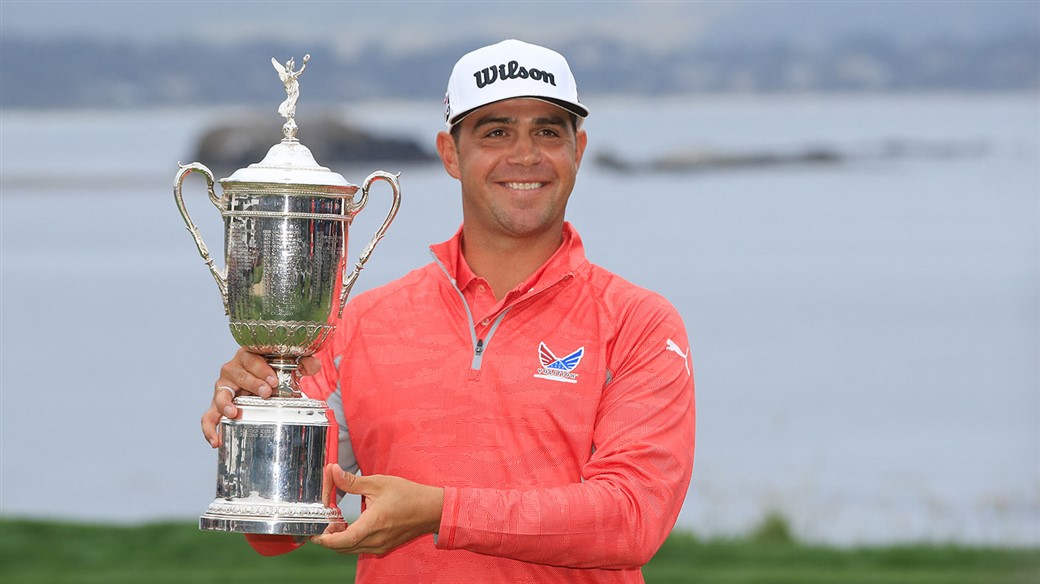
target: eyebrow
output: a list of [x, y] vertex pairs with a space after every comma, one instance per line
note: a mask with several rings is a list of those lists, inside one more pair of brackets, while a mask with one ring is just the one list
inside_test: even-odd
[[[483, 126], [496, 124], [511, 125], [517, 124], [519, 120], [517, 118], [506, 116], [501, 116], [487, 115], [477, 120], [474, 129], [478, 129]], [[565, 120], [560, 116], [553, 116], [549, 117], [538, 117], [533, 120], [534, 125], [539, 126], [565, 126]]]

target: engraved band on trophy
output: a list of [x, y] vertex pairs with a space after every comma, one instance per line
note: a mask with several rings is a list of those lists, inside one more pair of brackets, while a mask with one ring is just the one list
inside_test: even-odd
[[[376, 170], [361, 183], [359, 200], [353, 200], [359, 189], [337, 173], [317, 164], [309, 149], [296, 138], [295, 108], [299, 94], [298, 79], [310, 57], [306, 54], [298, 71], [292, 58], [283, 65], [272, 59], [288, 95], [277, 111], [286, 119], [283, 140], [271, 148], [263, 160], [220, 180], [223, 196], [214, 193], [214, 174], [200, 162], [181, 166], [174, 183], [175, 201], [203, 259], [218, 285], [233, 337], [241, 347], [263, 356], [277, 373], [279, 383], [271, 399], [240, 395], [233, 400], [241, 413], [237, 419], [221, 418], [216, 497], [198, 523], [202, 530], [306, 536], [322, 533], [328, 524], [344, 522], [334, 500], [323, 500], [324, 466], [329, 458], [330, 425], [325, 401], [304, 397], [298, 384], [297, 361], [316, 352], [333, 332], [355, 280], [395, 217], [400, 203], [399, 176]], [[184, 179], [194, 171], [206, 177], [209, 199], [224, 219], [225, 269], [219, 271], [185, 206], [181, 192]], [[389, 212], [349, 273], [346, 262], [349, 225], [367, 204], [370, 187], [377, 180], [390, 184], [394, 196]]]

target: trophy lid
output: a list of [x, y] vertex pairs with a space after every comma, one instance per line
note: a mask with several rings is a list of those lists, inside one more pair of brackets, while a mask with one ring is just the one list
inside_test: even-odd
[[262, 161], [237, 170], [231, 176], [220, 181], [222, 185], [228, 182], [289, 184], [347, 188], [357, 188], [341, 175], [317, 163], [309, 149], [295, 138], [287, 138], [272, 147]]
[[329, 187], [336, 189], [352, 189], [349, 194], [353, 194], [358, 187], [350, 183], [341, 175], [317, 163], [310, 150], [295, 138], [297, 127], [294, 119], [297, 101], [299, 97], [299, 76], [303, 73], [310, 58], [307, 53], [300, 69], [295, 71], [295, 61], [291, 58], [283, 64], [272, 58], [272, 63], [286, 89], [287, 99], [280, 104], [278, 110], [279, 114], [286, 119], [283, 129], [284, 139], [270, 149], [262, 161], [237, 170], [231, 176], [220, 181], [222, 185], [229, 183], [269, 183]]

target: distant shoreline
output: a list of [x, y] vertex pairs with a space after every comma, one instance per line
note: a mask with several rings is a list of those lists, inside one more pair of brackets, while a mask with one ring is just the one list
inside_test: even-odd
[[[694, 92], [681, 94], [645, 95], [587, 92], [581, 98], [592, 107], [636, 105], [650, 101], [663, 104], [678, 104], [731, 105], [762, 103], [786, 103], [845, 102], [861, 100], [879, 101], [956, 100], [972, 101], [982, 99], [1040, 99], [1040, 87], [980, 91], [958, 89], [936, 90], [874, 91], [802, 91], [780, 92]], [[107, 106], [94, 104], [73, 104], [57, 106], [16, 104], [3, 103], [0, 107], [0, 115], [84, 115], [181, 113], [188, 111], [215, 113], [232, 116], [249, 116], [266, 113], [276, 117], [275, 103], [198, 101], [178, 103], [152, 103], [129, 106], [115, 103]], [[417, 96], [412, 98], [395, 97], [333, 100], [329, 99], [311, 99], [300, 106], [313, 113], [325, 113], [343, 110], [356, 111], [377, 108], [428, 108], [441, 114], [441, 103], [433, 98], [425, 99]]]

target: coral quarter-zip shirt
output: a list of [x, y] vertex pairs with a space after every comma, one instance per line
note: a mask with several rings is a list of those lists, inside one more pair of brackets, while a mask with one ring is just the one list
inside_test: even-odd
[[540, 582], [643, 582], [640, 567], [652, 557], [673, 527], [691, 480], [695, 435], [694, 386], [686, 330], [677, 312], [665, 299], [588, 262], [578, 233], [567, 223], [562, 246], [539, 270], [500, 300], [494, 298], [487, 283], [470, 271], [461, 253], [461, 230], [450, 240], [431, 248], [435, 261], [386, 286], [359, 295], [349, 302], [334, 336], [318, 354], [323, 370], [302, 383], [308, 395], [343, 403], [335, 415], [350, 436], [339, 448], [352, 450], [362, 475], [387, 474], [446, 489], [438, 535], [422, 536], [381, 556], [361, 555], [358, 564], [357, 582], [459, 583]]

